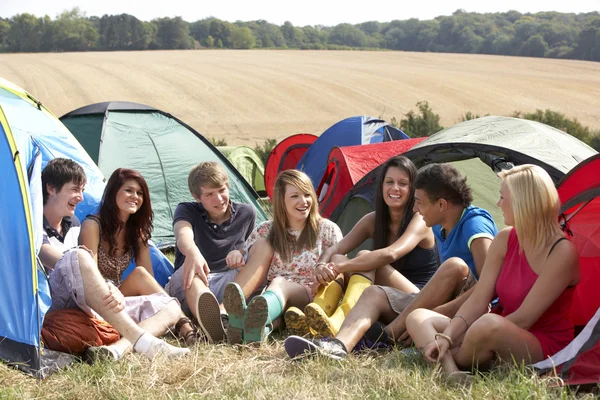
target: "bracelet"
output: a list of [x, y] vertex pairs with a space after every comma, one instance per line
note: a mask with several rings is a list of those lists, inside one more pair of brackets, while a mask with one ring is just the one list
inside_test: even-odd
[[468, 331], [469, 328], [469, 324], [466, 319], [462, 316], [459, 315], [455, 315], [455, 316], [450, 319], [452, 319], [459, 318], [463, 320], [466, 325]]
[[454, 345], [452, 338], [448, 335], [443, 333], [436, 333], [434, 336], [434, 340], [436, 340], [441, 337], [442, 338], [448, 341], [451, 349]]

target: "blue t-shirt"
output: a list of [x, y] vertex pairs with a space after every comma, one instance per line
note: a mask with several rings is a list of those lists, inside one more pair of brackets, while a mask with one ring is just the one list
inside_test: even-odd
[[491, 215], [487, 210], [474, 206], [470, 206], [463, 211], [461, 218], [453, 229], [446, 235], [441, 225], [437, 225], [432, 228], [435, 236], [441, 263], [452, 257], [458, 257], [465, 261], [476, 278], [479, 279], [475, 266], [474, 260], [470, 248], [472, 241], [479, 238], [486, 238], [493, 239], [498, 232], [497, 227]]

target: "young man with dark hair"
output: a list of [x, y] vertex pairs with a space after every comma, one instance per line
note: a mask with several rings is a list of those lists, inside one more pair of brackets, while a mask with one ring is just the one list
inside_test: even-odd
[[[78, 241], [80, 222], [74, 214], [77, 204], [83, 200], [83, 194], [86, 178], [82, 166], [69, 159], [57, 158], [50, 161], [42, 172], [43, 200], [44, 200], [43, 243], [39, 252], [39, 258], [49, 272], [49, 282], [52, 298], [52, 304], [49, 311], [77, 307], [91, 316], [99, 315], [113, 325], [126, 341], [121, 340], [119, 345], [104, 346], [89, 348], [86, 352], [89, 357], [99, 356], [117, 361], [124, 353], [131, 343], [134, 350], [151, 359], [158, 354], [169, 356], [178, 356], [187, 354], [190, 350], [174, 347], [155, 337], [140, 326], [125, 312], [125, 299], [118, 289], [102, 277], [90, 252], [82, 246], [78, 247]], [[158, 326], [162, 317], [157, 315], [139, 323], [151, 325], [148, 321], [153, 320]]]
[[[188, 178], [189, 190], [196, 201], [180, 203], [176, 209], [173, 222], [176, 242], [175, 272], [165, 288], [170, 295], [179, 299], [181, 303], [189, 307], [188, 311], [197, 319], [202, 330], [210, 343], [217, 343], [225, 340], [225, 328], [222, 321], [226, 319], [226, 314], [222, 304], [223, 292], [226, 285], [234, 280], [251, 293], [256, 290], [259, 279], [250, 282], [254, 271], [239, 270], [244, 264], [244, 259], [228, 257], [229, 252], [242, 247], [246, 239], [254, 229], [256, 212], [251, 205], [229, 201], [229, 182], [227, 172], [220, 163], [211, 161], [201, 163], [192, 169]], [[258, 275], [264, 274], [261, 270]]]
[[[415, 183], [415, 211], [421, 214], [427, 226], [432, 227], [435, 236], [441, 264], [438, 270], [418, 294], [407, 294], [393, 288], [376, 286], [368, 288], [348, 315], [335, 339], [324, 341], [317, 339], [306, 339], [293, 336], [286, 339], [285, 347], [291, 358], [306, 353], [313, 354], [320, 353], [333, 358], [342, 358], [355, 347], [364, 335], [367, 347], [377, 341], [389, 344], [407, 339], [406, 318], [413, 309], [428, 308], [452, 317], [472, 292], [482, 269], [491, 241], [497, 233], [497, 228], [490, 214], [485, 210], [471, 205], [472, 193], [464, 177], [451, 164], [432, 164], [419, 169]], [[382, 330], [380, 324], [372, 325], [380, 319], [389, 324]]]

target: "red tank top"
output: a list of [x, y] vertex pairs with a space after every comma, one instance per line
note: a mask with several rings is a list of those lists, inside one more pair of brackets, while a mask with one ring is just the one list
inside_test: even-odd
[[[509, 235], [506, 256], [499, 276], [496, 282], [496, 291], [502, 311], [500, 315], [505, 316], [512, 314], [519, 308], [535, 283], [538, 276], [529, 265], [524, 252], [519, 255], [519, 242], [514, 228]], [[559, 351], [572, 341], [574, 336], [574, 330], [570, 315], [572, 300], [575, 286], [567, 288], [550, 306], [528, 330], [537, 337], [541, 344], [545, 357], [550, 356]]]

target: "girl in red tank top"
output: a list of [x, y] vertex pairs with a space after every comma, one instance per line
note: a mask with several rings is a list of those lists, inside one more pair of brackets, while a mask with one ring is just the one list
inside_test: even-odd
[[[579, 262], [574, 245], [565, 239], [558, 223], [559, 200], [554, 183], [546, 171], [535, 165], [521, 165], [499, 174], [502, 180], [498, 205], [503, 212], [505, 224], [512, 227], [501, 230], [491, 243], [479, 280], [470, 296], [463, 304], [452, 319], [429, 310], [419, 309], [410, 314], [407, 320], [407, 328], [416, 345], [421, 348], [428, 361], [441, 363], [445, 372], [461, 381], [466, 376], [459, 368], [487, 368], [495, 360], [530, 364], [540, 361], [562, 349], [573, 339], [573, 327], [569, 317], [574, 289], [579, 280]], [[502, 310], [499, 314], [487, 312], [489, 302], [497, 296]]]
[[[507, 250], [503, 266], [496, 282], [496, 291], [502, 311], [500, 315], [505, 317], [513, 313], [519, 308], [539, 277], [531, 268], [524, 253], [519, 254], [519, 242], [514, 228], [509, 233]], [[570, 311], [575, 286], [571, 286], [566, 289], [538, 319], [528, 330], [539, 340], [545, 358], [555, 354], [574, 339], [574, 329], [570, 317]], [[562, 238], [559, 240], [567, 240]]]

